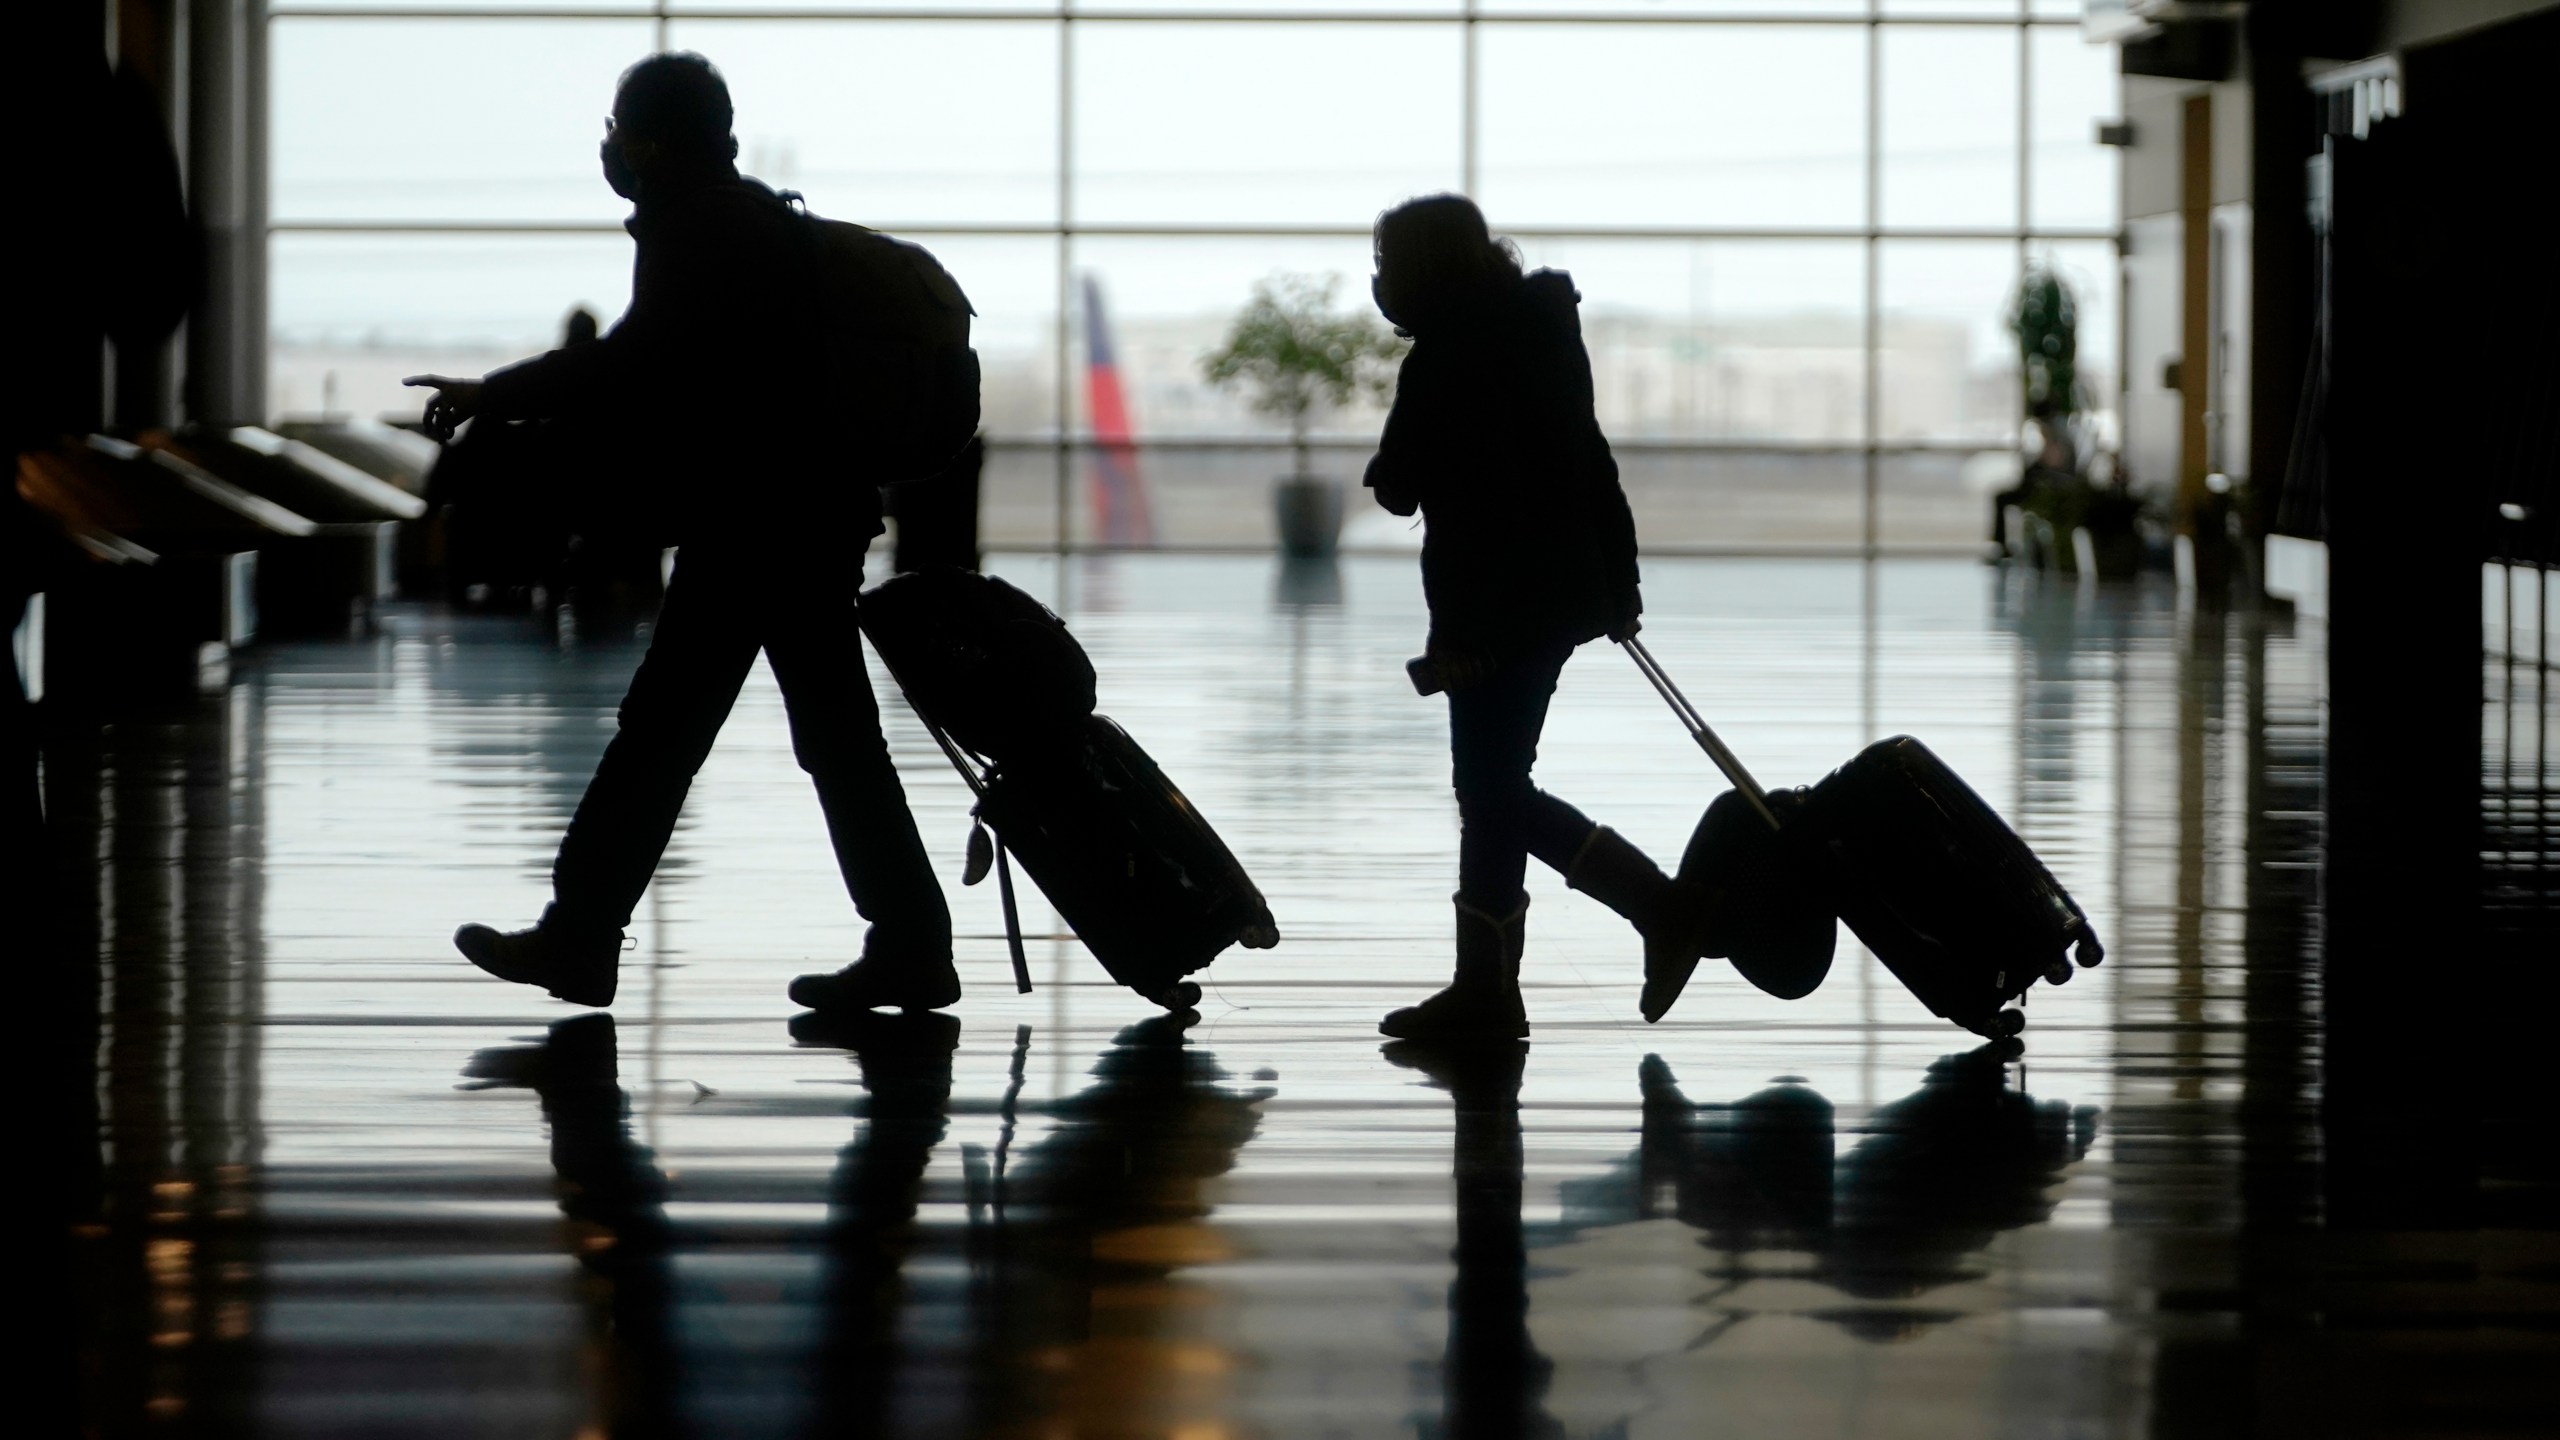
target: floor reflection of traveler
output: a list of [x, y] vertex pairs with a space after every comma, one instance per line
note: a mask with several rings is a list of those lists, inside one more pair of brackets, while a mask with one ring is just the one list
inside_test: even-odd
[[1457, 1239], [1449, 1298], [1449, 1332], [1443, 1369], [1442, 1432], [1454, 1436], [1550, 1436], [1564, 1433], [1541, 1405], [1554, 1366], [1534, 1348], [1529, 1331], [1528, 1261], [1522, 1214], [1524, 1155], [1519, 1096], [1527, 1047], [1516, 1042], [1451, 1047], [1403, 1040], [1385, 1048], [1391, 1062], [1420, 1071], [1453, 1098], [1453, 1169]]
[[[1998, 1232], [2040, 1222], [2053, 1211], [2049, 1191], [2065, 1167], [2088, 1150], [2097, 1112], [2034, 1099], [2007, 1086], [2004, 1064], [2017, 1048], [2009, 1042], [1936, 1061], [1917, 1092], [1874, 1111], [1848, 1155], [1836, 1158], [1835, 1109], [1821, 1094], [1791, 1077], [1730, 1105], [1690, 1102], [1661, 1058], [1648, 1056], [1639, 1068], [1643, 1115], [1637, 1148], [1603, 1175], [1564, 1184], [1559, 1220], [1528, 1226], [1522, 1218], [1524, 1143], [1520, 1096], [1528, 1048], [1516, 1042], [1464, 1046], [1390, 1043], [1385, 1054], [1450, 1094], [1454, 1113], [1452, 1167], [1457, 1235], [1443, 1376], [1441, 1432], [1454, 1435], [1539, 1436], [1565, 1433], [1554, 1409], [1564, 1409], [1575, 1431], [1611, 1432], [1576, 1410], [1578, 1397], [1631, 1395], [1624, 1382], [1551, 1395], [1557, 1368], [1534, 1341], [1532, 1273], [1560, 1279], [1571, 1272], [1571, 1245], [1618, 1226], [1677, 1219], [1714, 1255], [1699, 1266], [1709, 1287], [1690, 1300], [1693, 1350], [1752, 1318], [1751, 1280], [1804, 1277], [1803, 1256], [1814, 1256], [1813, 1275], [1850, 1300], [1813, 1313], [1862, 1339], [1887, 1340], [1955, 1316], [1911, 1303], [1927, 1292], [1972, 1276], [1969, 1262]], [[1547, 1335], [1573, 1334], [1575, 1311], [1543, 1317]], [[1633, 1391], [1630, 1411], [1658, 1398]], [[1633, 1413], [1606, 1417], [1622, 1427]]]
[[[831, 1188], [816, 1387], [820, 1434], [876, 1434], [899, 1428], [986, 1435], [1041, 1429], [1178, 1433], [1226, 1414], [1220, 1379], [1235, 1366], [1202, 1363], [1195, 1292], [1168, 1280], [1181, 1267], [1222, 1258], [1204, 1190], [1255, 1133], [1269, 1088], [1230, 1090], [1213, 1056], [1184, 1042], [1191, 1015], [1158, 1015], [1120, 1031], [1078, 1093], [1025, 1112], [1008, 1093], [997, 1109], [1003, 1132], [993, 1154], [963, 1146], [967, 1223], [955, 1258], [917, 1220], [925, 1166], [946, 1132], [959, 1023], [944, 1016], [801, 1016], [792, 1032], [804, 1044], [844, 1047], [856, 1058], [868, 1097], [860, 1130], [842, 1153]], [[1012, 1136], [1024, 1120], [1047, 1122], [1047, 1134], [1017, 1150]], [[916, 1341], [916, 1336], [965, 1335], [958, 1349]], [[1027, 1026], [1016, 1034], [1016, 1082], [1030, 1042]]]
[[968, 1329], [980, 1351], [979, 1415], [971, 1433], [1209, 1433], [1222, 1428], [1238, 1363], [1225, 1349], [1230, 1339], [1204, 1327], [1205, 1292], [1176, 1278], [1182, 1268], [1235, 1258], [1210, 1216], [1210, 1187], [1257, 1132], [1269, 1087], [1231, 1088], [1213, 1053], [1188, 1045], [1184, 1034], [1197, 1017], [1185, 1012], [1155, 1016], [1123, 1029], [1093, 1067], [1091, 1084], [1049, 1108], [1050, 1134], [1009, 1157], [989, 1178], [989, 1224], [972, 1233], [972, 1267], [980, 1278]]
[[839, 1016], [811, 1013], [797, 1018], [791, 1032], [803, 1044], [843, 1048], [856, 1058], [867, 1101], [857, 1134], [841, 1153], [829, 1187], [818, 1343], [812, 1366], [815, 1412], [810, 1434], [875, 1435], [893, 1433], [902, 1389], [931, 1390], [915, 1381], [917, 1356], [908, 1335], [909, 1289], [929, 1282], [907, 1274], [909, 1258], [923, 1242], [916, 1223], [926, 1168], [948, 1130], [954, 1054], [961, 1038], [961, 1021], [948, 1015], [856, 1013]]
[[[886, 748], [862, 657], [852, 587], [870, 538], [882, 532], [878, 492], [805, 417], [827, 414], [826, 359], [805, 316], [819, 276], [803, 218], [768, 188], [737, 174], [726, 82], [701, 56], [679, 53], [645, 58], [622, 76], [600, 155], [608, 184], [635, 204], [629, 228], [637, 244], [632, 305], [608, 334], [475, 379], [413, 377], [436, 390], [425, 419], [441, 436], [474, 419], [577, 418], [648, 439], [662, 483], [657, 521], [682, 546], [648, 650], [620, 710], [620, 726], [565, 833], [553, 874], [554, 900], [535, 927], [510, 933], [468, 924], [455, 943], [481, 969], [583, 1006], [613, 1000], [623, 930], [661, 857], [685, 798], [760, 651], [769, 659], [788, 708], [795, 752], [817, 787], [845, 884], [870, 927], [858, 960], [840, 972], [795, 980], [791, 998], [818, 1009], [937, 1008], [958, 1000], [948, 912]], [[782, 549], [762, 527], [778, 506], [796, 521]], [[754, 500], [709, 498], [711, 483]]]
[[539, 1044], [483, 1049], [465, 1068], [475, 1088], [519, 1086], [535, 1091], [547, 1122], [560, 1209], [570, 1225], [572, 1249], [591, 1281], [590, 1343], [597, 1356], [603, 1432], [617, 1436], [677, 1433], [678, 1375], [671, 1233], [665, 1205], [669, 1185], [651, 1152], [631, 1134], [629, 1099], [619, 1084], [616, 1028], [610, 1015], [583, 1015], [553, 1025]]
[[1561, 669], [1576, 646], [1604, 635], [1623, 641], [1640, 628], [1635, 526], [1594, 409], [1593, 382], [1570, 276], [1548, 269], [1525, 275], [1510, 242], [1495, 240], [1472, 201], [1446, 194], [1411, 201], [1386, 212], [1375, 226], [1376, 300], [1383, 314], [1413, 340], [1366, 484], [1388, 512], [1425, 517], [1421, 570], [1431, 623], [1424, 672], [1448, 692], [1452, 773], [1461, 821], [1454, 980], [1423, 1003], [1391, 1012], [1379, 1026], [1390, 1037], [1439, 1040], [1512, 1040], [1530, 1033], [1518, 982], [1525, 928], [1524, 864], [1531, 854], [1634, 924], [1644, 939], [1643, 1018], [1657, 1022], [1680, 995], [1701, 955], [1730, 953], [1735, 904], [1710, 876], [1669, 876], [1624, 837], [1531, 782], [1538, 742]]
[[1955, 1317], [1956, 1311], [1915, 1304], [1922, 1295], [1975, 1275], [1971, 1261], [2001, 1232], [2043, 1222], [2055, 1208], [2051, 1190], [2065, 1168], [2087, 1152], [2099, 1120], [2096, 1109], [2037, 1099], [2007, 1085], [2004, 1067], [2016, 1044], [2003, 1042], [1935, 1061], [1917, 1091], [1873, 1111], [1848, 1154], [1837, 1156], [1834, 1107], [1812, 1088], [1789, 1078], [1731, 1104], [1693, 1103], [1660, 1057], [1648, 1056], [1639, 1069], [1645, 1104], [1637, 1149], [1605, 1175], [1563, 1186], [1561, 1222], [1541, 1246], [1561, 1245], [1609, 1226], [1670, 1217], [1694, 1227], [1715, 1256], [1702, 1270], [1717, 1286], [1715, 1328], [1746, 1322], [1752, 1313], [1741, 1288], [1753, 1279], [1799, 1277], [1797, 1262], [1764, 1278], [1754, 1252], [1815, 1256], [1814, 1274], [1852, 1302], [1815, 1312], [1863, 1339], [1891, 1339]]
[[[1257, 1131], [1268, 1088], [1232, 1089], [1212, 1056], [1185, 1044], [1189, 1016], [1161, 1015], [1121, 1031], [1078, 1093], [1037, 1107], [997, 1106], [1005, 1134], [993, 1154], [964, 1145], [965, 1227], [920, 1223], [930, 1163], [948, 1135], [960, 1021], [947, 1015], [804, 1014], [791, 1027], [799, 1044], [847, 1050], [858, 1067], [863, 1093], [855, 1129], [826, 1184], [827, 1219], [818, 1235], [815, 1342], [789, 1362], [807, 1385], [809, 1434], [1007, 1433], [1063, 1416], [1076, 1431], [1133, 1427], [1169, 1434], [1228, 1414], [1230, 1364], [1204, 1364], [1201, 1292], [1174, 1279], [1177, 1270], [1225, 1257], [1206, 1189]], [[674, 1282], [678, 1252], [717, 1252], [725, 1232], [715, 1224], [677, 1234], [666, 1213], [673, 1182], [631, 1132], [628, 1098], [617, 1081], [614, 1019], [590, 1014], [556, 1024], [540, 1043], [482, 1050], [465, 1068], [474, 1088], [523, 1086], [540, 1098], [570, 1244], [585, 1272], [607, 1433], [646, 1434], [680, 1429], [676, 1416], [716, 1414], [743, 1393], [781, 1394], [762, 1341], [703, 1322], [725, 1299], [715, 1290], [684, 1294]], [[720, 1201], [733, 1179], [712, 1167], [691, 1200]], [[1016, 1149], [1011, 1135], [1023, 1119], [1046, 1123], [1046, 1133]], [[1016, 1078], [1030, 1037], [1018, 1033]]]

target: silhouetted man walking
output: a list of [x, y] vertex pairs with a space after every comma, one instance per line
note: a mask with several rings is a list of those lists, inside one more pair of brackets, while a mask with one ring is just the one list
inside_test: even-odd
[[773, 191], [737, 173], [730, 96], [717, 70], [699, 55], [672, 52], [643, 59], [622, 76], [600, 154], [607, 183], [635, 205], [627, 227], [637, 243], [631, 307], [605, 337], [496, 371], [482, 381], [413, 377], [438, 389], [426, 417], [439, 436], [465, 421], [560, 418], [616, 432], [668, 483], [640, 487], [681, 549], [647, 653], [620, 708], [619, 727], [564, 837], [554, 869], [554, 900], [536, 927], [508, 934], [468, 924], [455, 944], [483, 970], [585, 1006], [611, 1003], [623, 929], [666, 846], [683, 800], [760, 650], [769, 658], [786, 703], [796, 756], [816, 784], [845, 883], [870, 928], [859, 961], [839, 972], [794, 980], [790, 997], [815, 1009], [938, 1008], [958, 999], [948, 914], [888, 753], [860, 651], [855, 607], [865, 547], [882, 529], [878, 491], [852, 438], [825, 434], [827, 364], [813, 316], [819, 264], [811, 224]]

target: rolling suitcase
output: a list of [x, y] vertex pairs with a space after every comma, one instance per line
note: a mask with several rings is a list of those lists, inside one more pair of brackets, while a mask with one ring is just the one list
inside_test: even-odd
[[[1915, 738], [1898, 736], [1873, 743], [1813, 787], [1767, 793], [1715, 734], [1638, 639], [1625, 648], [1766, 829], [1775, 831], [1784, 855], [1869, 948], [1934, 1014], [1993, 1039], [2014, 1035], [2024, 1026], [2023, 1011], [2011, 1007], [2039, 978], [2058, 984], [2103, 959], [2104, 949], [2081, 908], [2028, 847], [1956, 773]], [[1702, 839], [1718, 809], [1712, 805], [1700, 828]]]
[[1008, 859], [1018, 860], [1113, 979], [1170, 1010], [1189, 1009], [1201, 993], [1189, 976], [1233, 944], [1269, 949], [1280, 937], [1265, 900], [1215, 831], [1132, 737], [1107, 718], [1095, 714], [1091, 664], [1054, 614], [1004, 581], [968, 571], [936, 570], [898, 576], [864, 592], [859, 609], [863, 629], [925, 726], [977, 798], [965, 883], [976, 884], [992, 869], [998, 878], [1018, 991], [1031, 990]]

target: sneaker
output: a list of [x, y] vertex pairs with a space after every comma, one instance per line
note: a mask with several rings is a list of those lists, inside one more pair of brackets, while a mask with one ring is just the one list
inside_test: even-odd
[[538, 986], [559, 1000], [596, 1009], [611, 1005], [616, 992], [622, 935], [618, 930], [573, 934], [557, 926], [541, 926], [505, 933], [485, 925], [466, 924], [454, 934], [455, 947], [477, 967], [502, 980]]

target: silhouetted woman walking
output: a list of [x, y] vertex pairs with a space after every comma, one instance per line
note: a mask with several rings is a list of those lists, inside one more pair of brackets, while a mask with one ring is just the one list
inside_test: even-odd
[[1534, 855], [1633, 923], [1645, 939], [1644, 1018], [1657, 1021], [1686, 985], [1724, 904], [1708, 887], [1668, 876], [1625, 838], [1532, 784], [1537, 742], [1563, 664], [1581, 642], [1636, 633], [1640, 611], [1634, 523], [1596, 417], [1589, 359], [1579, 334], [1578, 296], [1567, 274], [1545, 269], [1524, 276], [1514, 248], [1493, 238], [1478, 207], [1457, 195], [1414, 199], [1385, 213], [1375, 226], [1375, 295], [1382, 314], [1413, 340], [1366, 484], [1391, 513], [1425, 517], [1422, 573], [1432, 623], [1426, 658], [1449, 697], [1453, 780], [1462, 822], [1454, 981], [1442, 992], [1384, 1018], [1381, 1032], [1408, 1039], [1518, 1039], [1530, 1033], [1518, 983], [1527, 897], [1523, 889], [1526, 857]]

